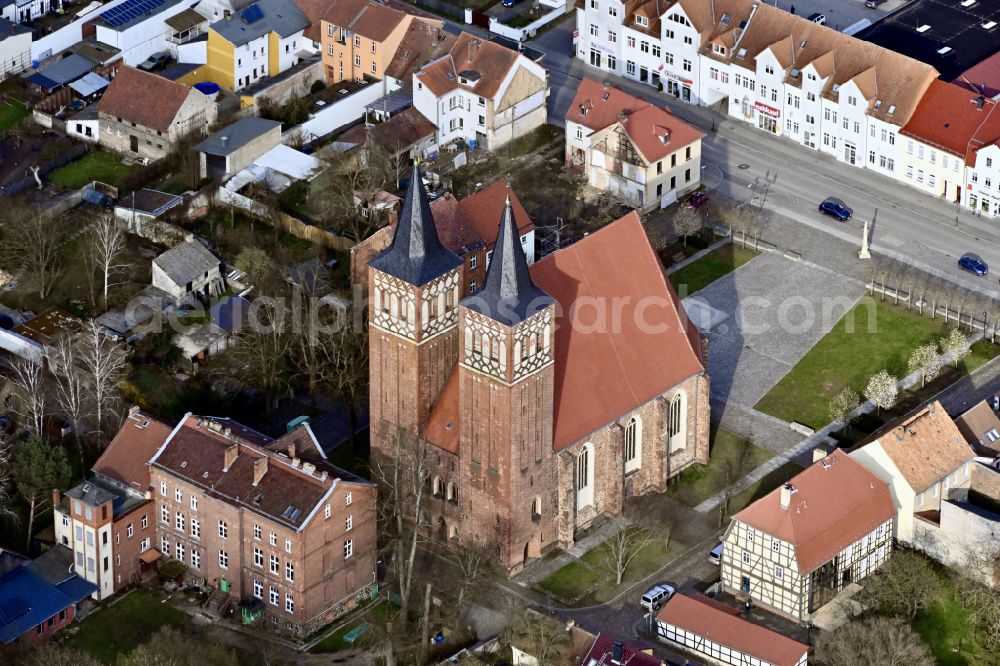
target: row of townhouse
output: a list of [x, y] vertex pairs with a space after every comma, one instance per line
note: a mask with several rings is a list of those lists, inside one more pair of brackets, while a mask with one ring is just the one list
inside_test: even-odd
[[716, 107], [719, 112], [855, 166], [866, 168], [989, 216], [1000, 215], [1000, 164], [995, 143], [1000, 136], [1000, 117], [993, 113], [996, 103], [968, 90], [937, 80], [938, 72], [931, 66], [754, 0], [721, 0], [711, 3], [688, 0], [582, 0], [577, 7], [576, 57], [596, 68], [637, 80], [689, 103]]

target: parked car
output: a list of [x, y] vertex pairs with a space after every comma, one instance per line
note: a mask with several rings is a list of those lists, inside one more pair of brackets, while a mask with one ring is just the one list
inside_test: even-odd
[[658, 610], [667, 601], [674, 595], [675, 591], [674, 587], [666, 583], [658, 583], [642, 596], [640, 604], [643, 608], [651, 612]]
[[723, 552], [723, 543], [719, 542], [710, 552], [708, 558], [711, 563], [717, 565], [721, 565], [721, 560]]
[[502, 0], [502, 6], [505, 7], [509, 8], [515, 6], [518, 0]]
[[868, 8], [877, 8], [888, 0], [866, 0], [865, 5]]
[[984, 276], [988, 274], [988, 266], [979, 256], [973, 253], [967, 253], [958, 260], [958, 266], [962, 269], [972, 273], [978, 276]]
[[825, 15], [817, 12], [812, 14], [808, 18], [808, 20], [821, 25], [825, 25], [826, 19]]
[[148, 57], [148, 58], [138, 65], [139, 69], [150, 72], [159, 70], [165, 67], [170, 57], [165, 52], [157, 52]]
[[849, 221], [853, 215], [853, 210], [841, 201], [833, 197], [829, 197], [819, 204], [818, 209], [820, 213], [833, 217], [842, 222]]
[[710, 198], [707, 192], [699, 190], [693, 193], [682, 203], [682, 207], [696, 209], [700, 208], [708, 203]]

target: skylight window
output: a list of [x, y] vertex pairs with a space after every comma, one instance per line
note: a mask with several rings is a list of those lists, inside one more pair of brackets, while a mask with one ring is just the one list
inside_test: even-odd
[[892, 104], [894, 105], [890, 105], [887, 111], [888, 115], [892, 115], [896, 109], [896, 105]]
[[945, 55], [951, 52], [952, 48], [950, 46], [946, 46], [939, 49], [938, 48], [937, 53], [940, 55]]
[[745, 48], [740, 48], [737, 53], [737, 57], [741, 58], [745, 57], [747, 53], [747, 49]]
[[727, 12], [728, 13], [724, 13], [720, 21], [720, 23], [724, 25], [728, 25], [731, 19], [731, 14]]
[[882, 105], [882, 100], [878, 99], [876, 99], [874, 106], [875, 109], [880, 109]]
[[928, 24], [924, 24], [920, 26], [915, 30], [919, 33], [923, 33], [929, 30], [930, 30], [931, 26]]
[[976, 3], [976, 0], [963, 0], [963, 2], [961, 2], [961, 6], [964, 7], [970, 7]]
[[988, 22], [981, 25], [982, 28], [986, 30], [990, 30], [997, 26], [997, 22], [992, 20]]

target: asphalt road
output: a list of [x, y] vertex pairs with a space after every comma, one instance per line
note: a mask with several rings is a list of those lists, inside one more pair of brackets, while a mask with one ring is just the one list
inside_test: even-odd
[[[1000, 270], [1000, 223], [991, 221], [867, 170], [845, 165], [829, 157], [732, 120], [714, 118], [711, 109], [683, 104], [634, 81], [594, 70], [572, 57], [575, 17], [570, 17], [528, 44], [545, 53], [543, 64], [549, 71], [550, 89], [548, 104], [549, 122], [560, 126], [582, 76], [610, 81], [633, 94], [655, 103], [668, 105], [675, 115], [706, 130], [703, 142], [703, 164], [719, 168], [724, 176], [718, 190], [745, 202], [751, 199], [812, 229], [860, 244], [863, 221], [871, 222], [872, 250], [908, 261], [924, 270], [1000, 299], [1000, 286], [995, 277], [976, 278], [956, 268], [957, 258], [969, 251], [977, 252], [991, 265]], [[842, 225], [818, 214], [816, 206], [826, 196], [838, 196], [855, 210], [855, 220]], [[714, 123], [719, 131], [710, 131]]]

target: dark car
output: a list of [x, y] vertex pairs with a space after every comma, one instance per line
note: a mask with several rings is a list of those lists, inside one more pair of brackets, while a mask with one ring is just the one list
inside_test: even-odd
[[852, 209], [838, 199], [830, 197], [824, 200], [818, 207], [820, 213], [833, 217], [838, 220], [844, 222], [849, 221], [853, 215]]
[[988, 272], [988, 266], [978, 255], [971, 253], [967, 253], [958, 260], [958, 266], [962, 269], [972, 273], [978, 276], [985, 276]]
[[866, 0], [865, 5], [868, 8], [877, 8], [888, 0]]
[[517, 2], [517, 0], [503, 0], [502, 3], [503, 6], [509, 8], [514, 6]]
[[165, 67], [170, 57], [165, 53], [159, 52], [151, 55], [144, 61], [138, 65], [138, 68], [145, 71], [156, 71]]
[[708, 193], [703, 191], [696, 191], [689, 196], [682, 204], [682, 208], [689, 208], [696, 209], [700, 208], [708, 203], [710, 198]]

